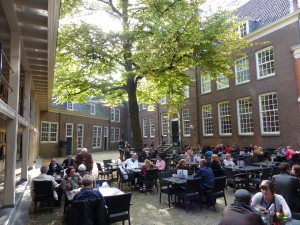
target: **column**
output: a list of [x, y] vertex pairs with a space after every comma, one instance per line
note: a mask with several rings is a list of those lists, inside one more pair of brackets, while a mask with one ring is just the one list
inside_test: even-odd
[[35, 103], [36, 95], [35, 91], [31, 91], [31, 95], [30, 102], [31, 102], [30, 115], [31, 115], [30, 122], [33, 128], [33, 129], [30, 130], [30, 135], [29, 140], [30, 138], [29, 149], [29, 156], [28, 163], [29, 169], [32, 169], [33, 167], [33, 163], [35, 159], [35, 148], [36, 148], [35, 144], [36, 132], [34, 128], [35, 128], [35, 115], [36, 107]]
[[7, 144], [5, 162], [5, 171], [4, 194], [4, 202], [3, 207], [13, 207], [15, 203], [15, 176], [16, 162], [17, 144], [18, 122], [19, 89], [20, 77], [20, 60], [21, 54], [20, 45], [20, 34], [12, 31], [11, 36], [10, 61], [13, 72], [11, 71], [9, 79], [9, 84], [12, 88], [13, 91], [10, 92], [8, 96], [8, 105], [15, 111], [16, 115], [14, 120], [10, 119], [7, 120], [7, 134], [6, 136]]
[[30, 119], [30, 99], [31, 79], [32, 81], [31, 76], [29, 73], [25, 72], [25, 80], [24, 91], [25, 95], [24, 100], [24, 119], [28, 121], [28, 126], [23, 128], [22, 141], [22, 155], [21, 174], [21, 180], [26, 181], [28, 176], [28, 159], [29, 145]]
[[295, 59], [295, 72], [296, 80], [297, 84], [296, 82], [297, 92], [297, 100], [299, 108], [299, 112], [300, 110], [300, 44], [296, 45], [292, 47], [291, 46], [292, 53], [293, 51], [293, 55]]

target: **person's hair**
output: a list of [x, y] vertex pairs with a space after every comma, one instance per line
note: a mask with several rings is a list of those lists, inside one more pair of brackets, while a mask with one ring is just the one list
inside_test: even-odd
[[267, 180], [263, 180], [260, 185], [260, 188], [264, 190], [265, 189], [269, 189], [273, 195], [275, 192], [275, 187], [273, 183], [271, 181]]
[[78, 171], [82, 171], [81, 172], [86, 170], [86, 166], [84, 164], [80, 164], [78, 167]]
[[178, 168], [182, 168], [183, 163], [186, 162], [186, 159], [181, 159], [178, 163], [176, 167]]
[[231, 158], [231, 154], [227, 153], [225, 156], [226, 159], [229, 155]]
[[150, 166], [153, 165], [151, 161], [147, 159], [145, 159], [144, 164], [145, 162], [145, 166], [147, 169], [152, 167]]
[[287, 146], [287, 149], [291, 149], [291, 146]]
[[69, 177], [69, 175], [71, 171], [71, 170], [75, 170], [76, 169], [72, 166], [71, 166], [66, 169], [66, 173]]
[[281, 172], [285, 172], [289, 170], [290, 168], [290, 164], [288, 163], [280, 163], [279, 168]]
[[47, 172], [49, 169], [49, 167], [47, 166], [43, 166], [40, 168], [40, 172], [43, 173], [47, 173]]
[[82, 148], [81, 152], [88, 152], [87, 148]]
[[82, 181], [82, 185], [85, 186], [89, 186], [93, 183], [94, 179], [92, 175], [88, 174], [87, 174], [83, 176]]
[[164, 157], [164, 154], [158, 154], [158, 155], [163, 161]]
[[68, 159], [72, 159], [72, 155], [68, 155], [67, 158]]
[[216, 160], [218, 159], [218, 155], [216, 154], [212, 154], [211, 157], [211, 161]]
[[206, 166], [207, 165], [207, 161], [205, 159], [201, 159], [199, 162], [200, 167]]
[[136, 159], [138, 158], [138, 155], [137, 154], [133, 154], [132, 157]]
[[293, 168], [295, 172], [295, 174], [293, 174], [297, 177], [300, 177], [300, 165], [294, 165]]

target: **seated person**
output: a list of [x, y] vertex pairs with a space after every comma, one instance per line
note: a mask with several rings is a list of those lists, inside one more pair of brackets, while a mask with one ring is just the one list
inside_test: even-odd
[[62, 168], [66, 169], [71, 166], [74, 166], [74, 160], [72, 159], [72, 155], [68, 155], [67, 157], [68, 158], [64, 160], [62, 164]]
[[68, 190], [73, 190], [79, 188], [82, 182], [82, 177], [77, 173], [75, 173], [75, 168], [73, 167], [69, 167], [66, 171], [66, 175], [62, 180], [60, 185], [61, 189], [65, 191]]
[[151, 147], [148, 152], [148, 158], [156, 158], [158, 153], [157, 148], [156, 150], [154, 144], [151, 144]]
[[[146, 159], [144, 162], [144, 164], [141, 168], [141, 170], [139, 176], [139, 189], [142, 193], [143, 189], [143, 181], [146, 175], [146, 170], [151, 169], [155, 168], [154, 167], [154, 166], [150, 160]], [[146, 187], [149, 189], [150, 189], [150, 187]]]
[[52, 176], [56, 174], [60, 174], [61, 169], [62, 169], [60, 165], [57, 163], [56, 164], [56, 159], [54, 158], [52, 158], [50, 163], [49, 165], [49, 169], [47, 173], [47, 175], [51, 175]]
[[125, 147], [124, 150], [124, 157], [123, 155], [124, 159], [125, 160], [132, 158], [131, 157], [130, 148], [129, 147]]
[[34, 182], [35, 181], [51, 181], [52, 183], [53, 190], [53, 194], [54, 200], [58, 201], [55, 203], [59, 206], [60, 204], [60, 200], [61, 194], [58, 188], [59, 186], [59, 185], [55, 180], [53, 176], [49, 175], [47, 175], [48, 169], [49, 169], [48, 166], [42, 166], [40, 169], [41, 174], [35, 177], [31, 180], [31, 187], [30, 185], [31, 192], [31, 196], [34, 201], [35, 197]]
[[252, 158], [255, 158], [259, 156], [257, 155], [263, 155], [262, 147], [256, 147], [255, 145], [253, 153]]
[[213, 188], [214, 184], [214, 176], [213, 172], [211, 168], [207, 166], [207, 162], [205, 159], [201, 159], [199, 163], [199, 168], [198, 172], [194, 175], [194, 178], [201, 178], [201, 192], [205, 192], [205, 191]]
[[157, 157], [156, 165], [155, 165], [158, 169], [160, 171], [165, 171], [166, 167], [166, 163], [164, 159], [163, 158], [162, 154], [159, 154]]
[[281, 195], [275, 194], [275, 188], [272, 182], [268, 180], [263, 180], [260, 185], [261, 192], [256, 193], [252, 198], [251, 201], [251, 206], [256, 207], [258, 204], [260, 207], [260, 209], [264, 210], [268, 210], [273, 203], [274, 205], [274, 211], [279, 212], [280, 210], [280, 205], [282, 206], [284, 214], [287, 218], [287, 219], [291, 219], [291, 213], [290, 209], [285, 200]]
[[94, 179], [92, 175], [88, 174], [87, 174], [83, 176], [82, 181], [83, 188], [74, 196], [73, 200], [78, 200], [95, 199], [102, 199], [103, 197], [99, 190], [93, 190], [93, 183]]
[[186, 159], [181, 159], [178, 163], [176, 167], [176, 169], [179, 169], [188, 170], [188, 174], [190, 175], [193, 174], [192, 168], [189, 167], [187, 163]]
[[120, 169], [121, 172], [123, 177], [125, 180], [130, 179], [131, 181], [131, 185], [134, 186], [135, 184], [135, 176], [132, 172], [134, 169], [139, 167], [138, 158], [137, 154], [133, 154], [130, 158], [126, 160], [122, 163], [122, 167]]
[[90, 173], [86, 171], [86, 166], [84, 164], [80, 164], [78, 167], [78, 172], [81, 177], [82, 177], [87, 174], [88, 174]]
[[194, 155], [194, 151], [193, 153], [192, 147], [190, 144], [185, 150], [185, 154], [187, 157], [187, 159], [189, 159], [193, 157]]
[[235, 162], [234, 164], [233, 159], [229, 153], [228, 152], [225, 156], [225, 159], [223, 160], [224, 166], [229, 166], [234, 167], [235, 166]]
[[219, 161], [219, 156], [215, 154], [214, 153], [211, 157], [211, 168], [213, 171], [215, 176], [223, 176], [225, 175], [225, 171], [220, 162]]
[[284, 145], [279, 145], [277, 150], [277, 154], [284, 155], [285, 155], [286, 151], [286, 149], [282, 146]]
[[205, 157], [207, 158], [212, 156], [211, 155], [213, 154], [213, 151], [209, 150], [208, 149], [205, 153]]
[[287, 146], [287, 151], [286, 149], [285, 156], [288, 161], [290, 161], [292, 159], [292, 155], [296, 154], [295, 153], [295, 151], [290, 147], [292, 146]]
[[221, 225], [242, 225], [240, 224], [247, 225], [264, 225], [264, 223], [261, 218], [261, 215], [256, 211], [254, 207], [250, 206], [251, 196], [251, 195], [247, 190], [243, 189], [238, 189], [234, 194], [235, 200], [234, 198], [234, 203], [233, 203], [225, 208], [222, 214], [222, 218], [220, 223], [218, 224]]

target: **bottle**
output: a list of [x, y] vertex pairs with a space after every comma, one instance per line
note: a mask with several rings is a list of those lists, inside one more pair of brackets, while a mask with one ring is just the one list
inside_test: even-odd
[[275, 211], [274, 210], [273, 219], [273, 225], [279, 225], [279, 220], [277, 216], [277, 212]]
[[280, 206], [279, 217], [282, 218], [284, 218], [284, 212], [281, 204]]

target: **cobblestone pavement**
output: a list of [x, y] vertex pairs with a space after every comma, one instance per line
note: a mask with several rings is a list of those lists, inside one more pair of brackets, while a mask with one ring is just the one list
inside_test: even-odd
[[[163, 194], [162, 197], [162, 203], [159, 203], [159, 194], [154, 191], [147, 193], [141, 193], [136, 190], [132, 190], [132, 204], [130, 213], [132, 225], [175, 225], [173, 224], [183, 225], [187, 224], [192, 225], [217, 225], [220, 220], [222, 212], [225, 207], [224, 198], [217, 199], [216, 210], [215, 212], [212, 208], [207, 208], [204, 205], [200, 211], [197, 203], [189, 204], [189, 214], [187, 214], [183, 205], [177, 206], [171, 205], [171, 208], [168, 207], [167, 199], [167, 195]], [[34, 214], [32, 205], [29, 211], [29, 218], [28, 225], [54, 225], [65, 224], [63, 214], [63, 207], [54, 209], [52, 213], [46, 208], [37, 208], [37, 212]], [[106, 151], [108, 152], [93, 153], [94, 162], [101, 161], [104, 159], [116, 159], [118, 156], [118, 151]], [[227, 203], [229, 204], [233, 202], [233, 190], [229, 187], [226, 193]], [[97, 170], [94, 164], [93, 176], [97, 177]], [[43, 165], [49, 165], [49, 159], [44, 159]], [[130, 191], [129, 187], [123, 187], [124, 192]], [[113, 186], [118, 186], [117, 182], [113, 182]], [[62, 158], [57, 158], [58, 162], [62, 161]]]

